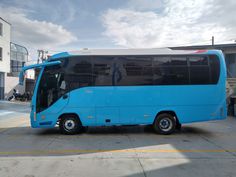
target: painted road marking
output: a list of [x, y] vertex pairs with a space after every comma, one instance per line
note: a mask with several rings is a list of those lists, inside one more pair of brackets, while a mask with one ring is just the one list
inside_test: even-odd
[[22, 151], [5, 151], [0, 152], [0, 155], [55, 155], [75, 153], [81, 153], [79, 154], [88, 153], [101, 153], [105, 152], [114, 153], [128, 153], [132, 152], [139, 153], [227, 153], [232, 152], [230, 153], [236, 152], [236, 149], [227, 150], [223, 149], [178, 149], [180, 150], [174, 149], [155, 149], [137, 150], [133, 149], [123, 150], [93, 150], [73, 149], [66, 149], [64, 150], [42, 150]]

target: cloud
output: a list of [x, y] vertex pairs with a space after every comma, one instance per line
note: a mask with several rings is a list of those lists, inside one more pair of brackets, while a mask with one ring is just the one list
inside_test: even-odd
[[139, 11], [150, 10], [159, 9], [163, 8], [164, 0], [128, 0], [126, 5], [128, 5], [126, 6], [130, 9], [141, 10]]
[[182, 0], [177, 2], [176, 0], [165, 0], [163, 3], [163, 9], [160, 11], [148, 10], [142, 11], [138, 9], [132, 9], [128, 8], [124, 9], [109, 9], [102, 15], [102, 19], [105, 30], [104, 35], [109, 37], [117, 45], [124, 47], [160, 47], [182, 45], [188, 44], [189, 45], [199, 43], [210, 43], [211, 36], [215, 35], [216, 41], [223, 41], [231, 39], [235, 37], [236, 25], [236, 21], [234, 20], [236, 13], [234, 8], [236, 5], [236, 1], [231, 0], [227, 1], [213, 0]]
[[20, 44], [26, 45], [26, 47], [35, 48], [43, 48], [45, 49], [49, 47], [52, 48], [59, 46], [68, 44], [77, 40], [76, 36], [75, 36], [69, 31], [60, 25], [45, 21], [32, 20], [28, 16], [29, 11], [24, 10], [22, 9], [9, 7], [7, 8], [0, 7], [0, 16], [7, 20], [8, 21], [12, 24], [12, 41], [13, 41]]

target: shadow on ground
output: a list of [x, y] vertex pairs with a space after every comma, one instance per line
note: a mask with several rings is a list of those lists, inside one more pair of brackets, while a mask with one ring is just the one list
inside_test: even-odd
[[[174, 134], [167, 136], [155, 134], [150, 126], [124, 126], [120, 127], [105, 127], [89, 128], [84, 132], [80, 134], [71, 136], [65, 135], [61, 135], [58, 128], [50, 129], [33, 129], [29, 127], [17, 127], [0, 129], [0, 157], [13, 157], [15, 163], [24, 166], [22, 161], [14, 157], [26, 156], [31, 158], [42, 157], [45, 158], [37, 158], [40, 162], [36, 163], [37, 160], [30, 162], [33, 164], [28, 164], [30, 169], [46, 169], [46, 166], [52, 165], [55, 172], [54, 176], [65, 169], [60, 168], [56, 164], [66, 165], [66, 163], [71, 163], [66, 169], [81, 171], [87, 176], [97, 174], [103, 176], [109, 176], [110, 173], [106, 173], [106, 170], [122, 177], [152, 176], [156, 177], [161, 176], [169, 177], [174, 176], [179, 177], [192, 176], [190, 177], [201, 176], [212, 176], [217, 177], [226, 176], [230, 177], [236, 176], [235, 166], [236, 164], [236, 155], [229, 152], [224, 152], [216, 142], [211, 143], [217, 136], [215, 135], [216, 131], [211, 131], [202, 126], [184, 126], [181, 132], [175, 132]], [[213, 149], [220, 150], [215, 152], [196, 151], [194, 150], [209, 150]], [[230, 141], [235, 141], [232, 139], [222, 139], [226, 145]], [[51, 160], [43, 161], [46, 157], [51, 159]], [[128, 175], [123, 174], [124, 171], [128, 171]], [[180, 150], [191, 150], [185, 152]], [[45, 167], [43, 163], [48, 163]], [[56, 159], [52, 160], [54, 155]], [[60, 161], [59, 157], [63, 158]], [[128, 168], [134, 168], [133, 170]]]
[[[120, 127], [95, 127], [86, 129], [83, 133], [75, 135], [61, 135], [58, 128], [50, 129], [33, 129], [29, 127], [16, 127], [0, 129], [0, 156], [51, 156], [75, 155], [92, 153], [121, 151], [135, 153], [135, 149], [146, 149], [150, 147], [153, 149], [158, 149], [160, 145], [170, 145], [178, 149], [187, 149], [187, 143], [194, 143], [190, 146], [194, 148], [194, 144], [198, 143], [200, 136], [211, 137], [212, 133], [200, 128], [192, 127], [183, 127], [182, 131], [178, 131], [171, 135], [161, 135], [155, 134], [151, 126], [122, 126]], [[194, 142], [193, 139], [197, 139], [198, 140]]]

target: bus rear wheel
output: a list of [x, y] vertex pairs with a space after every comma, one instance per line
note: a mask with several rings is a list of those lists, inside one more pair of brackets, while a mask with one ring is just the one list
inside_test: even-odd
[[174, 116], [170, 114], [166, 113], [161, 113], [163, 114], [158, 115], [155, 120], [153, 124], [153, 127], [156, 133], [164, 135], [168, 135], [174, 132], [176, 127], [176, 120]]
[[77, 116], [71, 115], [65, 115], [60, 119], [59, 123], [59, 127], [62, 134], [65, 134], [70, 135], [79, 133], [82, 129], [83, 128], [82, 125]]

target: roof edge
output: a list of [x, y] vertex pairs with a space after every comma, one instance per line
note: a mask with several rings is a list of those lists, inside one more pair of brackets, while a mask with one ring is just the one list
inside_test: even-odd
[[0, 18], [0, 19], [7, 23], [11, 26], [11, 23], [10, 23], [1, 17]]
[[175, 49], [184, 49], [182, 50], [186, 49], [190, 49], [194, 50], [200, 48], [205, 48], [212, 49], [219, 48], [232, 47], [236, 47], [236, 43], [229, 43], [227, 44], [222, 44], [206, 45], [200, 45], [184, 46], [180, 46], [170, 47], [168, 48]]

